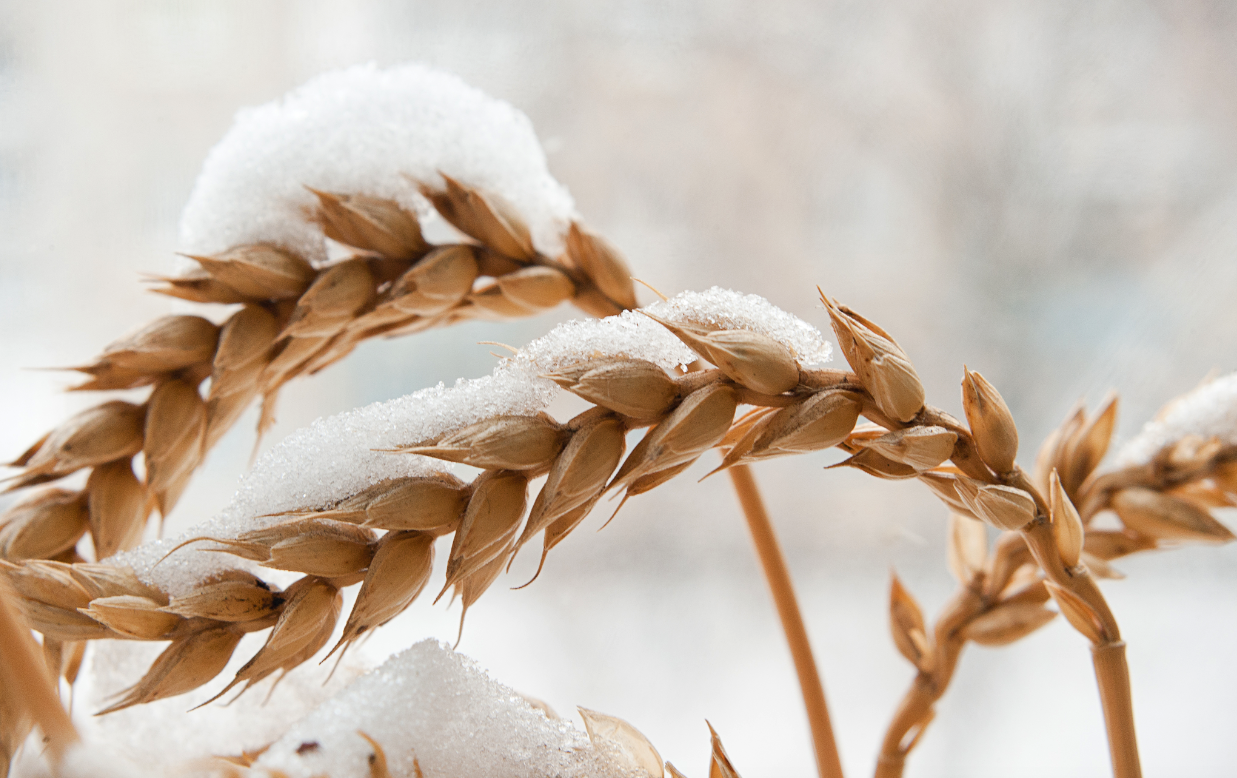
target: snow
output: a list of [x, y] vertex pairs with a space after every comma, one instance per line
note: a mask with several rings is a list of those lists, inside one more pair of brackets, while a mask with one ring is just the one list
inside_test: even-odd
[[[382, 451], [430, 439], [496, 415], [530, 415], [544, 410], [562, 390], [541, 375], [593, 360], [618, 357], [649, 360], [668, 370], [695, 360], [695, 355], [664, 327], [635, 310], [615, 316], [566, 322], [500, 364], [491, 376], [457, 382], [453, 387], [438, 386], [317, 421], [295, 433], [265, 454], [242, 480], [234, 501], [218, 516], [177, 538], [145, 544], [112, 560], [132, 566], [138, 575], [174, 595], [190, 590], [198, 580], [238, 561], [228, 555], [186, 548], [159, 562], [177, 543], [198, 536], [225, 538], [278, 521], [276, 514], [292, 510], [328, 507], [384, 479], [428, 474], [448, 467], [437, 460]], [[804, 368], [822, 365], [830, 359], [831, 347], [816, 328], [759, 297], [716, 288], [701, 292], [686, 292], [646, 310], [671, 322], [758, 331], [789, 347]]]
[[1118, 466], [1130, 466], [1148, 462], [1164, 447], [1189, 436], [1198, 436], [1205, 439], [1216, 437], [1226, 444], [1237, 445], [1237, 373], [1232, 373], [1211, 381], [1176, 399], [1154, 419], [1147, 423], [1138, 435], [1126, 443], [1119, 451], [1116, 460]]
[[562, 720], [550, 720], [515, 691], [489, 678], [476, 663], [433, 640], [425, 640], [396, 655], [306, 716], [259, 758], [257, 767], [283, 771], [292, 778], [329, 775], [333, 778], [368, 778], [368, 759], [373, 749], [357, 732], [365, 732], [383, 748], [392, 775], [401, 778], [415, 776], [414, 757], [427, 778], [487, 778], [603, 776], [629, 775], [598, 752], [584, 733]]
[[393, 199], [422, 216], [428, 229], [445, 224], [418, 192], [414, 180], [442, 187], [439, 171], [506, 201], [527, 223], [537, 248], [551, 257], [561, 252], [563, 235], [575, 212], [571, 194], [548, 173], [545, 156], [528, 117], [506, 102], [488, 96], [454, 76], [417, 63], [382, 69], [370, 63], [320, 75], [274, 102], [238, 112], [232, 128], [207, 156], [180, 222], [180, 250], [192, 254], [216, 254], [243, 243], [270, 242], [301, 253], [317, 263], [327, 258], [322, 230], [304, 215], [317, 200], [305, 187]]

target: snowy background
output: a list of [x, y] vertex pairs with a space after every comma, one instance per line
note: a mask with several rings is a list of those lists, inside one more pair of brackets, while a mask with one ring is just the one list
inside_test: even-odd
[[[365, 61], [429, 61], [527, 112], [584, 218], [623, 249], [637, 274], [667, 293], [718, 285], [758, 294], [824, 329], [828, 321], [814, 300], [816, 283], [895, 333], [916, 363], [934, 402], [958, 413], [962, 364], [981, 371], [1002, 390], [1020, 423], [1027, 466], [1037, 443], [1082, 396], [1095, 405], [1110, 387], [1123, 392], [1120, 438], [1129, 438], [1158, 406], [1214, 369], [1237, 369], [1237, 13], [1225, 2], [858, 3], [793, 0], [771, 3], [224, 2], [199, 0], [29, 4], [8, 0], [0, 8], [0, 454], [7, 459], [94, 397], [61, 395], [66, 376], [25, 369], [82, 363], [115, 337], [175, 307], [140, 290], [139, 274], [175, 269], [176, 224], [202, 160], [240, 107], [269, 101], [323, 70]], [[471, 612], [461, 648], [503, 681], [568, 713], [578, 704], [631, 720], [682, 770], [702, 775], [710, 719], [745, 777], [810, 775], [811, 761], [793, 670], [726, 482], [695, 484], [690, 475], [632, 502], [600, 536], [600, 514], [554, 552], [540, 581], [517, 593], [498, 584]], [[942, 508], [921, 488], [821, 470], [827, 454], [757, 467], [786, 546], [817, 650], [848, 775], [869, 774], [882, 731], [912, 673], [886, 634], [887, 573], [892, 565], [931, 615], [953, 590], [944, 562]], [[1237, 637], [1237, 547], [1188, 549], [1117, 563], [1131, 577], [1104, 585], [1127, 639], [1147, 775], [1224, 775], [1237, 757], [1230, 649]], [[910, 761], [909, 776], [1104, 775], [1108, 763], [1086, 645], [1062, 623], [1005, 650], [969, 648], [936, 721]], [[574, 314], [567, 307], [532, 322], [470, 326], [366, 346], [324, 375], [289, 386], [267, 446], [319, 416], [492, 370], [489, 339], [521, 346]], [[253, 443], [251, 418], [224, 439], [177, 508], [172, 529], [210, 517], [229, 501]], [[421, 602], [367, 644], [374, 657], [428, 637], [453, 639], [459, 612]], [[530, 553], [506, 581], [523, 583], [535, 561]]]

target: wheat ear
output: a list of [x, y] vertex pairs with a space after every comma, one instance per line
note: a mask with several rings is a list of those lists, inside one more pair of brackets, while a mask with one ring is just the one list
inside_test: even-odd
[[[320, 203], [314, 216], [327, 236], [357, 251], [354, 257], [317, 269], [301, 256], [268, 244], [239, 246], [219, 256], [191, 256], [200, 268], [181, 277], [163, 278], [156, 292], [200, 303], [242, 304], [221, 327], [198, 315], [167, 316], [108, 346], [93, 363], [72, 369], [91, 377], [74, 390], [110, 390], [154, 386], [146, 404], [110, 401], [72, 417], [9, 464], [23, 471], [10, 479], [9, 490], [52, 481], [86, 468], [92, 472], [83, 491], [46, 491], [10, 509], [0, 521], [0, 559], [58, 558], [89, 531], [99, 559], [135, 545], [151, 509], [167, 515], [205, 454], [258, 395], [263, 399], [260, 433], [271, 425], [279, 387], [300, 374], [317, 372], [343, 357], [368, 337], [404, 334], [469, 318], [513, 318], [532, 315], [570, 299], [587, 312], [602, 316], [635, 306], [634, 291], [623, 259], [601, 239], [573, 223], [563, 256], [554, 260], [536, 252], [520, 219], [481, 193], [445, 176], [445, 189], [421, 188], [434, 207], [473, 242], [435, 246], [425, 242], [416, 216], [390, 200], [315, 191]], [[144, 483], [134, 476], [130, 460], [140, 452], [145, 460]], [[204, 396], [198, 385], [209, 376], [210, 388]]]

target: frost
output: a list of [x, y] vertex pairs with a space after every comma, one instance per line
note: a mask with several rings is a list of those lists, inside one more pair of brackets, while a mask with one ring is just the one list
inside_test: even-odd
[[270, 747], [258, 761], [257, 767], [283, 771], [292, 778], [329, 775], [333, 778], [368, 778], [371, 747], [357, 732], [365, 732], [383, 748], [393, 777], [415, 777], [414, 757], [427, 778], [485, 778], [605, 776], [629, 775], [596, 751], [585, 734], [563, 721], [549, 719], [513, 690], [490, 679], [476, 663], [433, 640], [425, 640], [396, 655], [306, 716]]
[[[423, 474], [446, 469], [442, 462], [420, 456], [389, 453], [386, 449], [421, 442], [496, 415], [531, 415], [545, 409], [562, 390], [541, 375], [595, 359], [620, 357], [649, 360], [669, 369], [694, 361], [696, 355], [658, 323], [637, 311], [626, 311], [617, 316], [566, 322], [500, 364], [491, 376], [457, 382], [454, 387], [439, 386], [320, 420], [293, 434], [264, 455], [242, 480], [233, 502], [219, 516], [190, 530], [178, 539], [153, 542], [113, 558], [116, 563], [131, 565], [137, 574], [175, 595], [191, 588], [200, 579], [238, 561], [228, 555], [185, 548], [156, 565], [177, 543], [196, 536], [226, 538], [279, 520], [277, 514], [296, 509], [325, 508], [381, 480]], [[804, 367], [821, 365], [830, 359], [831, 348], [817, 329], [757, 296], [715, 288], [702, 292], [686, 292], [647, 309], [668, 321], [758, 331], [790, 347]]]
[[415, 63], [383, 70], [372, 64], [323, 74], [273, 102], [239, 112], [231, 129], [209, 153], [181, 218], [180, 248], [187, 253], [214, 254], [245, 243], [270, 242], [297, 251], [318, 262], [326, 258], [322, 230], [305, 216], [317, 199], [305, 187], [393, 199], [426, 217], [428, 228], [438, 219], [412, 181], [441, 186], [440, 171], [506, 201], [527, 222], [537, 249], [552, 256], [561, 252], [561, 237], [575, 212], [571, 194], [548, 173], [546, 159], [528, 117], [514, 107], [465, 84], [458, 77]]
[[1116, 457], [1118, 466], [1129, 466], [1149, 462], [1160, 449], [1188, 436], [1198, 436], [1206, 439], [1216, 437], [1226, 444], [1237, 445], [1237, 373], [1233, 373], [1207, 383], [1176, 399], [1142, 429], [1140, 433], [1123, 446]]

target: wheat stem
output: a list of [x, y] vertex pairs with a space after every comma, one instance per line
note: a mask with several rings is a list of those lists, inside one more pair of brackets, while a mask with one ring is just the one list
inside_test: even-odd
[[0, 580], [0, 689], [33, 719], [45, 736], [54, 761], [59, 762], [67, 748], [79, 739], [78, 734], [61, 703], [40, 651], [23, 619], [17, 614], [12, 605], [17, 600], [6, 583]]
[[1126, 644], [1122, 641], [1092, 647], [1092, 657], [1106, 725], [1115, 778], [1140, 778], [1141, 770], [1134, 723], [1131, 691], [1128, 668], [1125, 653]]
[[728, 470], [751, 533], [753, 542], [776, 606], [795, 666], [808, 718], [820, 778], [842, 778], [843, 774], [823, 687], [783, 553], [755, 481], [747, 465], [737, 465]]

